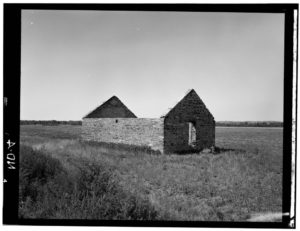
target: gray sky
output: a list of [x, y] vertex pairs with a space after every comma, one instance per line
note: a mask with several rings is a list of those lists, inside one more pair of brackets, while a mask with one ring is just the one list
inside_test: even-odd
[[283, 120], [283, 79], [284, 49], [284, 14], [248, 13], [210, 13], [166, 12], [62, 11], [52, 11], [22, 10], [21, 89], [21, 119], [46, 120], [79, 120], [90, 111], [115, 94], [123, 103], [139, 117], [157, 118], [164, 114], [178, 102], [189, 89], [195, 89], [217, 121], [224, 120], [240, 121], [245, 120]]

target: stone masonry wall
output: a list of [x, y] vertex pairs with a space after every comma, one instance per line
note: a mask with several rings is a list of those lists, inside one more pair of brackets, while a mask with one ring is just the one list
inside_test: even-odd
[[163, 127], [164, 119], [135, 118], [84, 118], [82, 124], [82, 139], [86, 140], [102, 142], [113, 143], [118, 143], [141, 146], [146, 146], [150, 147], [154, 150], [160, 150], [163, 154], [164, 136], [164, 132]]
[[[165, 122], [164, 129], [164, 149], [165, 153], [179, 152], [199, 151], [205, 148], [208, 148], [215, 145], [215, 127], [214, 122], [206, 123], [196, 118], [194, 119], [188, 118], [184, 121], [180, 121], [172, 120], [172, 118], [168, 118]], [[189, 126], [188, 122], [193, 122], [195, 126], [196, 130], [196, 139], [195, 146], [191, 146], [187, 143], [189, 143]]]
[[[165, 153], [179, 152], [199, 151], [205, 148], [208, 148], [215, 145], [215, 122], [213, 117], [198, 96], [195, 92], [191, 92], [181, 101], [166, 115], [164, 125], [164, 149]], [[189, 145], [189, 123], [193, 123], [195, 127], [196, 131], [196, 141], [194, 146]]]

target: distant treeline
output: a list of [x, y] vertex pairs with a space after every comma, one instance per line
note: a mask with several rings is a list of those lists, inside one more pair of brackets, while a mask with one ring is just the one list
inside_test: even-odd
[[233, 121], [218, 121], [220, 122], [216, 122], [216, 126], [231, 127], [283, 127], [283, 122], [273, 121], [241, 121], [237, 122]]
[[[283, 127], [283, 122], [273, 121], [242, 121], [238, 122], [232, 121], [218, 121], [220, 122], [216, 122], [216, 126], [231, 127]], [[44, 125], [48, 126], [65, 125], [82, 125], [82, 121], [70, 121], [72, 120], [67, 121], [47, 120], [21, 120], [20, 124], [23, 125]]]
[[49, 120], [21, 120], [20, 123], [22, 125], [44, 125], [48, 126], [65, 125], [82, 125], [82, 121], [70, 121], [72, 120], [66, 121]]

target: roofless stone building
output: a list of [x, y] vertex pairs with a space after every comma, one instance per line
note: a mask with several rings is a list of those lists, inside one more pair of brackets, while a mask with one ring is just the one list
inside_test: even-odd
[[214, 118], [195, 91], [191, 89], [182, 100], [178, 103], [162, 118], [138, 118], [115, 96], [112, 97], [83, 118], [82, 127], [82, 136], [83, 140], [111, 143], [119, 143], [140, 146], [147, 146], [154, 150], [158, 150], [162, 153], [183, 153], [199, 151], [205, 148], [209, 148], [215, 145], [215, 122]]

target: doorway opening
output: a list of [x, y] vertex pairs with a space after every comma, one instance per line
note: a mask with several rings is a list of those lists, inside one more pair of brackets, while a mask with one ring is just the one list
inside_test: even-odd
[[188, 122], [189, 131], [189, 135], [188, 144], [189, 146], [194, 147], [196, 146], [196, 131], [195, 124], [191, 122]]

